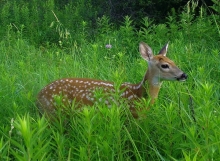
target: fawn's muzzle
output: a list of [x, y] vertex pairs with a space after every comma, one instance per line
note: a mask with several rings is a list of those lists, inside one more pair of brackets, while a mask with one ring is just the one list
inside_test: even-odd
[[185, 81], [187, 79], [187, 75], [184, 73], [182, 74], [178, 77], [177, 78], [178, 81]]

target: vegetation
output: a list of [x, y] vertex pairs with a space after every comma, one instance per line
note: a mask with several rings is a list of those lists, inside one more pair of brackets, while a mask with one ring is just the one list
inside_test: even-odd
[[[76, 14], [84, 8], [79, 4], [66, 4], [64, 8], [57, 10], [54, 0], [40, 1], [32, 0], [32, 5], [24, 1], [18, 4], [14, 1], [5, 1], [1, 8], [0, 20], [2, 24], [0, 31], [2, 38], [0, 42], [0, 69], [1, 73], [0, 90], [1, 111], [0, 116], [0, 160], [144, 160], [220, 160], [220, 113], [218, 109], [220, 105], [220, 56], [219, 1], [213, 0], [213, 7], [199, 7], [197, 1], [189, 1], [179, 15], [175, 10], [161, 23], [156, 23], [151, 19], [143, 16], [141, 22], [128, 16], [124, 16], [124, 21], [118, 26], [114, 24], [108, 16], [95, 17], [94, 21], [83, 19], [84, 15]], [[117, 84], [124, 82], [138, 83], [141, 79], [147, 67], [146, 62], [140, 58], [138, 51], [138, 45], [141, 40], [151, 45], [155, 54], [169, 40], [168, 57], [175, 61], [182, 70], [188, 74], [188, 79], [186, 83], [172, 82], [164, 82], [157, 101], [153, 108], [146, 114], [146, 118], [142, 120], [135, 120], [124, 104], [117, 105], [113, 104], [110, 109], [103, 104], [93, 107], [84, 107], [83, 112], [75, 112], [73, 107], [67, 117], [61, 114], [53, 121], [47, 120], [44, 116], [40, 116], [35, 103], [37, 93], [47, 84], [54, 80], [65, 77], [86, 77], [113, 81]], [[139, 106], [143, 107], [147, 106], [147, 100], [143, 99], [143, 103]], [[111, 45], [111, 48], [106, 48], [106, 45]], [[214, 13], [206, 14], [213, 10]], [[138, 28], [135, 24], [141, 24]]]

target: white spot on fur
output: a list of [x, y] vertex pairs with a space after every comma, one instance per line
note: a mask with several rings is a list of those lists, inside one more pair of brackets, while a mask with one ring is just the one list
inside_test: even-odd
[[128, 97], [128, 100], [132, 99], [133, 97], [134, 99], [134, 95], [132, 95]]
[[46, 105], [49, 106], [51, 104], [48, 100], [44, 100], [46, 101]]

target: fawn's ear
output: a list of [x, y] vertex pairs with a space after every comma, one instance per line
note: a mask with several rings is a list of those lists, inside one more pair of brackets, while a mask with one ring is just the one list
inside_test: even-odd
[[160, 51], [158, 55], [160, 54], [161, 55], [166, 56], [168, 48], [168, 42]]
[[139, 44], [139, 50], [142, 57], [144, 59], [147, 61], [149, 61], [153, 58], [153, 54], [152, 50], [146, 43], [142, 42]]

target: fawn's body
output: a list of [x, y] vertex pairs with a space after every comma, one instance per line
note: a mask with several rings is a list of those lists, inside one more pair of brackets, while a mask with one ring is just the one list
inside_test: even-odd
[[[52, 114], [55, 109], [56, 103], [54, 97], [62, 95], [62, 103], [67, 106], [71, 105], [72, 101], [78, 102], [85, 105], [92, 105], [101, 101], [105, 102], [105, 104], [109, 106], [114, 99], [110, 94], [115, 92], [114, 83], [106, 81], [90, 79], [82, 78], [65, 78], [53, 82], [42, 89], [38, 95], [38, 106], [42, 113]], [[187, 75], [180, 70], [171, 60], [166, 57], [167, 50], [168, 44], [164, 46], [161, 50], [158, 55], [154, 56], [151, 49], [148, 45], [144, 43], [140, 43], [139, 49], [142, 56], [148, 63], [148, 69], [145, 74], [141, 82], [137, 84], [123, 83], [120, 87], [121, 92], [120, 96], [127, 99], [131, 111], [134, 117], [138, 117], [138, 114], [134, 106], [134, 101], [140, 99], [144, 93], [148, 94], [149, 99], [151, 99], [151, 103], [154, 103], [155, 98], [157, 98], [161, 85], [163, 80], [174, 80], [183, 81], [187, 79]], [[108, 98], [105, 98], [102, 100], [102, 98], [96, 99], [94, 92], [98, 89], [103, 90], [103, 93], [106, 93]], [[147, 85], [147, 92], [143, 86], [146, 81]], [[143, 107], [144, 111], [147, 107]]]

